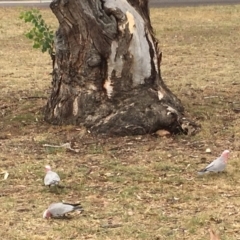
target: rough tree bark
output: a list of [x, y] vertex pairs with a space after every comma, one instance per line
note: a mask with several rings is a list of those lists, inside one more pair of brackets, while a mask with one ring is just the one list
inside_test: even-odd
[[45, 120], [53, 124], [70, 124], [83, 125], [93, 132], [98, 133], [124, 135], [144, 134], [154, 132], [160, 129], [166, 129], [172, 132], [183, 131], [182, 118], [184, 109], [179, 99], [167, 88], [162, 79], [160, 70], [161, 56], [157, 41], [154, 35], [149, 16], [148, 0], [55, 0], [49, 5], [59, 21], [59, 28], [56, 33], [55, 45], [56, 51], [53, 73], [52, 92], [47, 104], [45, 114]]

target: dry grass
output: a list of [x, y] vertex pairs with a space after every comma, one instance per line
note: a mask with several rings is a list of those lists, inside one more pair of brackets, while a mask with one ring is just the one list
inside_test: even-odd
[[[51, 63], [49, 57], [31, 48], [31, 44], [23, 35], [28, 26], [18, 18], [21, 9], [0, 9], [0, 116], [0, 160], [0, 168], [9, 172], [9, 178], [5, 181], [0, 182], [0, 203], [1, 207], [0, 222], [0, 233], [6, 240], [41, 239], [63, 240], [68, 239], [153, 239], [157, 240], [190, 239], [209, 239], [208, 230], [210, 226], [219, 231], [222, 240], [240, 239], [239, 202], [240, 182], [239, 178], [240, 134], [240, 114], [234, 113], [233, 108], [239, 104], [240, 88], [240, 47], [239, 20], [240, 6], [212, 7], [155, 9], [151, 11], [152, 22], [161, 43], [163, 53], [162, 74], [167, 84], [182, 100], [188, 115], [202, 125], [202, 131], [194, 137], [178, 136], [167, 138], [157, 138], [150, 136], [98, 139], [73, 126], [57, 127], [43, 123], [41, 111], [50, 92], [51, 73]], [[47, 221], [42, 219], [43, 210], [52, 202], [62, 200], [75, 202], [80, 200], [85, 210], [84, 214], [75, 216], [70, 220], [53, 220]], [[227, 173], [223, 174], [198, 177], [195, 172], [221, 153], [226, 147], [232, 151]], [[62, 175], [62, 184], [68, 186], [59, 194], [45, 189], [41, 183], [44, 174], [43, 167], [47, 162]], [[42, 143], [59, 144], [72, 141], [80, 150], [78, 154], [62, 149], [44, 148]], [[49, 10], [40, 10], [50, 25], [57, 26], [56, 20]], [[212, 148], [212, 155], [204, 153], [207, 147]]]

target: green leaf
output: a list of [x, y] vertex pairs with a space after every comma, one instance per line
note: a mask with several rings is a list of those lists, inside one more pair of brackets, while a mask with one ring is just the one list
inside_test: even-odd
[[42, 46], [38, 43], [34, 43], [33, 48], [40, 48]]
[[33, 39], [34, 36], [33, 35], [31, 32], [29, 32], [25, 34], [26, 37], [30, 39]]
[[23, 12], [20, 13], [20, 19], [22, 19], [26, 22], [28, 22], [32, 23], [33, 27], [30, 31], [25, 34], [25, 36], [33, 41], [33, 48], [40, 48], [42, 52], [47, 52], [51, 55], [53, 51], [54, 39], [54, 32], [45, 22], [40, 13], [38, 9], [34, 9], [29, 11]]
[[40, 27], [39, 30], [42, 34], [43, 33], [45, 32], [45, 28], [44, 27]]

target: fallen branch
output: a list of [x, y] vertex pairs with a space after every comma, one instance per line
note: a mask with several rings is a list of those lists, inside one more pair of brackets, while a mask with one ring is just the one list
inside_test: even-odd
[[208, 96], [204, 97], [204, 99], [217, 98], [219, 98], [219, 96]]
[[47, 97], [43, 96], [28, 96], [26, 97], [21, 97], [21, 99], [39, 99], [39, 98], [43, 99], [47, 99]]
[[81, 150], [79, 149], [75, 149], [71, 148], [71, 147], [70, 143], [65, 143], [61, 145], [53, 145], [47, 144], [43, 144], [43, 147], [47, 147], [58, 148], [65, 148], [77, 153]]

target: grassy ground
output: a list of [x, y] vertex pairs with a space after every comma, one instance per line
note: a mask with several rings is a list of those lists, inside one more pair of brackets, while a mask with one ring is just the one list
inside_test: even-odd
[[[240, 105], [240, 71], [239, 22], [240, 6], [210, 6], [212, 7], [151, 9], [151, 18], [163, 52], [162, 74], [167, 84], [181, 99], [186, 109], [186, 113], [194, 120], [202, 125], [202, 131], [194, 137], [178, 136], [167, 138], [157, 138], [153, 136], [147, 136], [98, 139], [81, 129], [73, 126], [58, 127], [45, 124], [42, 119], [42, 109], [50, 92], [51, 73], [51, 62], [49, 57], [31, 48], [32, 44], [23, 35], [29, 27], [17, 17], [23, 9], [0, 9], [0, 148], [0, 168], [9, 172], [8, 180], [0, 182], [0, 233], [5, 240], [44, 239], [64, 240], [69, 239], [120, 239], [152, 239], [156, 240], [191, 239], [197, 240], [209, 239], [207, 228], [212, 227], [219, 232], [222, 240], [233, 240], [240, 239], [239, 201], [240, 191], [239, 169], [240, 147], [240, 115], [232, 110]], [[86, 211], [80, 215], [75, 214], [71, 220], [42, 220], [42, 213], [49, 204], [61, 200], [75, 202], [80, 201]], [[231, 155], [226, 174], [197, 177], [196, 171], [218, 156], [225, 149], [231, 149]], [[59, 193], [43, 188], [44, 165], [49, 164], [62, 176], [62, 184], [67, 187]], [[61, 144], [71, 141], [80, 152], [75, 153], [65, 149], [43, 147], [43, 143], [52, 144]], [[40, 11], [49, 24], [57, 27], [57, 22], [49, 9]], [[204, 152], [208, 146], [212, 151], [211, 155]]]

